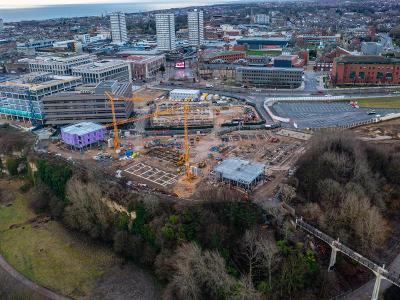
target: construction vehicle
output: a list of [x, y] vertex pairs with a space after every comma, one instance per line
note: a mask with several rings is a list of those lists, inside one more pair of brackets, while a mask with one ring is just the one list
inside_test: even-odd
[[202, 168], [201, 169], [206, 167], [206, 162], [204, 161], [198, 163], [198, 168]]

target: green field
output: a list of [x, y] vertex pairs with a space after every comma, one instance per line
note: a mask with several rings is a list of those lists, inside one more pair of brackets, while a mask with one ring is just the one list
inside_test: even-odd
[[261, 50], [248, 50], [247, 53], [247, 55], [254, 56], [278, 56], [282, 54], [282, 51], [280, 50]]
[[99, 278], [107, 269], [118, 263], [119, 259], [107, 248], [96, 244], [89, 240], [80, 238], [66, 230], [61, 224], [53, 220], [43, 223], [37, 220], [37, 216], [28, 207], [28, 202], [25, 194], [19, 193], [15, 184], [0, 180], [0, 189], [13, 194], [15, 199], [11, 200], [12, 206], [0, 201], [0, 253], [17, 270], [33, 281], [43, 286], [51, 289], [61, 294], [77, 299], [86, 299], [90, 298], [95, 280]]
[[400, 108], [400, 96], [395, 96], [393, 97], [381, 97], [371, 98], [357, 99], [358, 103], [360, 107], [377, 108]]

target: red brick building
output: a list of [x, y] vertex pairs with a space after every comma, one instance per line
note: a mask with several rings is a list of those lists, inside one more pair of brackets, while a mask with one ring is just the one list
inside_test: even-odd
[[219, 61], [223, 61], [226, 62], [231, 63], [237, 60], [246, 58], [246, 52], [238, 51], [221, 51], [223, 52], [218, 52], [210, 53], [206, 55], [204, 60], [207, 62], [212, 63]]
[[361, 85], [400, 85], [400, 59], [387, 58], [382, 56], [342, 56], [334, 60], [331, 76], [331, 81], [333, 85], [346, 85], [350, 84]]

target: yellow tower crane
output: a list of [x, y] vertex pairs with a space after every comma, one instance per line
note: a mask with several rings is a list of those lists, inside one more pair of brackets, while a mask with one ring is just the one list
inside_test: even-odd
[[[115, 151], [117, 151], [120, 147], [118, 131], [118, 126], [152, 118], [158, 117], [162, 115], [166, 115], [182, 110], [182, 107], [176, 108], [168, 108], [164, 110], [160, 110], [157, 108], [154, 113], [138, 117], [134, 117], [126, 119], [121, 120], [117, 120], [116, 116], [115, 107], [115, 101], [127, 101], [140, 102], [145, 99], [137, 97], [127, 98], [116, 98], [110, 93], [106, 91], [106, 95], [111, 105], [112, 117], [113, 122], [105, 125], [106, 128], [113, 128], [114, 136], [114, 142], [113, 142]], [[185, 168], [185, 175], [187, 179], [194, 178], [190, 170], [190, 152], [189, 137], [188, 122], [190, 110], [189, 102], [185, 102], [183, 106], [184, 120], [184, 152], [183, 157]]]

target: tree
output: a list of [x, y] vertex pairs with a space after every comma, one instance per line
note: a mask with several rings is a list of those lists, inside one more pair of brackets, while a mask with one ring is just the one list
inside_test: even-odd
[[37, 160], [37, 175], [41, 181], [50, 187], [56, 195], [58, 197], [62, 200], [66, 200], [65, 195], [65, 191], [66, 185], [68, 181], [72, 176], [72, 170], [68, 165], [64, 164], [55, 164], [49, 161], [43, 160]]
[[286, 203], [290, 204], [291, 200], [296, 196], [296, 190], [294, 187], [287, 184], [282, 184], [280, 189], [282, 200]]
[[268, 271], [268, 281], [269, 289], [272, 289], [272, 267], [277, 258], [278, 250], [275, 240], [271, 239], [272, 238], [260, 237], [256, 242], [256, 246], [259, 250], [257, 251], [261, 254], [263, 264], [265, 265]]
[[246, 231], [242, 240], [241, 243], [242, 254], [246, 261], [246, 263], [248, 267], [248, 274], [249, 278], [253, 278], [253, 271], [255, 267], [259, 266], [259, 265], [261, 261], [261, 250], [259, 246], [257, 244], [259, 240], [259, 238], [257, 233], [254, 229], [252, 230], [248, 230]]
[[115, 213], [107, 206], [103, 200], [103, 195], [101, 187], [94, 183], [83, 183], [78, 177], [74, 177], [67, 183], [66, 194], [70, 204], [65, 208], [64, 219], [68, 225], [75, 229], [88, 233], [93, 238], [98, 238], [109, 239], [113, 236], [109, 234], [114, 228]]
[[15, 157], [10, 156], [6, 158], [6, 166], [8, 171], [11, 176], [15, 176], [18, 175], [18, 167], [20, 163], [20, 161], [19, 159]]
[[261, 293], [256, 290], [250, 277], [251, 276], [245, 276], [243, 277], [242, 277], [238, 284], [238, 287], [232, 299], [239, 300], [258, 300], [262, 299], [262, 297]]
[[175, 263], [174, 273], [171, 280], [166, 289], [166, 298], [177, 299], [225, 299], [230, 298], [233, 294], [236, 282], [226, 271], [225, 261], [217, 251], [206, 251], [202, 252], [199, 246], [194, 243], [187, 243], [181, 245], [176, 251], [172, 259]]

